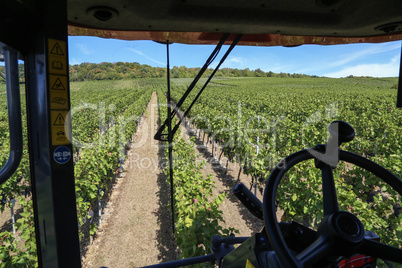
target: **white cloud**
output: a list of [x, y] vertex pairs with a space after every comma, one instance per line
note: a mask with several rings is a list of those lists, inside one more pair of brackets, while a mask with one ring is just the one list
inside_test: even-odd
[[76, 44], [76, 45], [83, 54], [88, 55], [94, 53], [92, 50], [90, 50], [86, 44]]
[[161, 65], [166, 66], [166, 63], [162, 62], [159, 61], [152, 58], [148, 56], [142, 52], [133, 48], [126, 48], [129, 50], [151, 61]]
[[[247, 65], [248, 61], [247, 58], [238, 56], [228, 56], [228, 57], [222, 65], [221, 68], [232, 68], [243, 69], [250, 66]], [[218, 64], [220, 60], [220, 58], [217, 58], [210, 66], [210, 68], [215, 68]]]
[[229, 56], [227, 60], [225, 61], [228, 63], [245, 64], [243, 63], [247, 60], [245, 58], [237, 56]]
[[69, 59], [69, 64], [72, 65], [81, 64], [83, 61], [74, 57]]
[[[222, 68], [230, 68], [243, 69], [248, 68], [251, 70], [261, 69], [265, 72], [271, 71], [276, 72], [292, 72], [296, 68], [294, 64], [290, 63], [289, 64], [285, 64], [275, 57], [269, 54], [265, 54], [264, 56], [257, 57], [253, 55], [248, 57], [238, 56], [229, 56], [226, 60], [222, 66]], [[215, 68], [219, 60], [216, 60], [210, 67]]]
[[359, 76], [385, 77], [394, 77], [399, 75], [399, 56], [396, 56], [390, 60], [390, 62], [383, 64], [362, 64], [345, 68], [339, 71], [324, 74], [323, 76], [336, 78], [350, 76], [348, 75]]
[[355, 51], [352, 53], [347, 53], [339, 56], [339, 59], [327, 65], [329, 67], [334, 67], [341, 66], [348, 63], [358, 59], [363, 58], [369, 55], [372, 55], [386, 52], [394, 50], [400, 50], [400, 43], [398, 42], [392, 42], [394, 43], [390, 43], [376, 44], [374, 45], [359, 51]]

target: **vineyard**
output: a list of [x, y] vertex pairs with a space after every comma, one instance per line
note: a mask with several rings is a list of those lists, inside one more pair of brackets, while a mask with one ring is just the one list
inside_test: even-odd
[[[77, 83], [71, 85], [72, 121], [76, 192], [77, 202], [78, 223], [80, 230], [80, 238], [84, 247], [90, 236], [94, 235], [99, 222], [102, 208], [101, 201], [104, 194], [109, 192], [115, 178], [121, 170], [121, 165], [125, 158], [125, 148], [131, 141], [144, 110], [154, 90], [151, 83], [144, 79], [136, 81], [102, 82]], [[22, 211], [15, 223], [16, 230], [15, 234], [8, 231], [2, 232], [0, 236], [1, 246], [0, 251], [1, 267], [34, 267], [36, 263], [36, 248], [33, 221], [32, 201], [30, 197], [28, 154], [26, 149], [27, 137], [24, 135], [24, 157], [18, 170], [8, 182], [1, 186], [0, 190], [1, 200], [1, 211], [16, 205], [21, 207]], [[1, 135], [2, 149], [1, 158], [3, 166], [7, 159], [8, 153], [8, 138], [9, 140], [5, 92], [3, 87], [0, 97], [3, 104], [1, 112]], [[26, 135], [26, 125], [25, 116], [23, 116], [24, 134]]]
[[[232, 162], [240, 164], [242, 172], [251, 178], [250, 188], [254, 188], [260, 195], [273, 168], [288, 154], [326, 142], [328, 124], [335, 120], [345, 120], [355, 128], [356, 138], [350, 143], [342, 145], [342, 149], [362, 155], [385, 167], [398, 176], [402, 178], [402, 111], [395, 108], [396, 90], [391, 87], [397, 82], [395, 78], [348, 78], [340, 79], [318, 78], [266, 78], [221, 78], [213, 80], [191, 110], [186, 121], [195, 127], [213, 143], [217, 155], [223, 155]], [[159, 104], [165, 104], [165, 79], [135, 79], [131, 80], [71, 82], [72, 123], [77, 204], [81, 240], [84, 248], [91, 236], [96, 233], [105, 202], [127, 156], [126, 152], [153, 92], [157, 92]], [[212, 197], [213, 182], [210, 177], [203, 177], [199, 171], [205, 163], [196, 163], [194, 156], [194, 143], [185, 141], [176, 136], [174, 143], [174, 171], [176, 240], [183, 258], [204, 254], [209, 247], [210, 237], [216, 233], [225, 234], [235, 232], [234, 228], [224, 229], [219, 225], [223, 220], [219, 206], [225, 196]], [[334, 171], [340, 209], [352, 211], [362, 222], [367, 230], [373, 231], [380, 236], [382, 241], [397, 247], [402, 247], [401, 201], [399, 195], [379, 179], [357, 167], [341, 162]], [[0, 267], [34, 267], [36, 263], [36, 250], [33, 220], [26, 133], [26, 117], [23, 113], [24, 141], [24, 157], [16, 174], [5, 184], [0, 186], [1, 216], [8, 221], [11, 207], [18, 207], [20, 211], [15, 223], [15, 234], [4, 225], [0, 234]], [[278, 210], [283, 211], [281, 221], [294, 220], [315, 228], [323, 216], [320, 172], [312, 161], [302, 163], [293, 168], [282, 181], [277, 200]], [[1, 145], [0, 164], [4, 165], [8, 155], [9, 138], [6, 99], [4, 85], [0, 85], [0, 140]], [[185, 91], [191, 79], [172, 79], [172, 99], [177, 103]], [[166, 116], [166, 105], [159, 105], [159, 113], [162, 122]], [[191, 103], [185, 101], [183, 110]], [[22, 94], [22, 108], [25, 101]]]
[[[286, 156], [305, 148], [310, 148], [327, 140], [327, 127], [333, 120], [343, 120], [348, 122], [356, 129], [356, 137], [354, 141], [340, 147], [362, 155], [382, 165], [401, 178], [402, 172], [402, 111], [395, 109], [396, 92], [390, 88], [396, 83], [395, 79], [349, 78], [345, 79], [309, 78], [303, 79], [257, 78], [218, 79], [203, 94], [189, 115], [189, 121], [204, 132], [209, 134], [228, 158], [239, 162], [244, 172], [252, 177], [254, 183], [251, 185], [262, 191], [266, 181], [275, 165]], [[340, 209], [350, 211], [359, 217], [367, 230], [373, 231], [380, 236], [382, 241], [401, 248], [402, 228], [400, 215], [401, 205], [399, 195], [376, 177], [364, 170], [341, 162], [334, 171], [339, 201]], [[321, 189], [321, 174], [312, 161], [301, 163], [291, 170], [281, 184], [277, 200], [278, 208], [284, 211], [281, 221], [294, 220], [316, 228], [323, 215], [323, 207]], [[182, 86], [173, 88], [173, 99], [177, 102], [186, 88]]]

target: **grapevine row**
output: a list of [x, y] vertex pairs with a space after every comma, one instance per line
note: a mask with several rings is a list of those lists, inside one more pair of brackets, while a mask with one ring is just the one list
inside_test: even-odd
[[[216, 187], [211, 175], [204, 177], [200, 170], [206, 165], [205, 161], [197, 162], [197, 153], [195, 153], [194, 142], [184, 140], [181, 136], [179, 128], [174, 137], [173, 145], [173, 169], [174, 201], [175, 235], [177, 244], [181, 252], [181, 257], [185, 258], [204, 255], [210, 253], [212, 235], [227, 235], [238, 231], [233, 228], [224, 229], [221, 225], [224, 221], [222, 216], [222, 212], [219, 208], [225, 197], [225, 193], [220, 194], [214, 198], [212, 191]], [[163, 91], [158, 91], [159, 113], [162, 123], [167, 117], [166, 101]], [[165, 158], [168, 159], [168, 143], [165, 143]], [[169, 177], [169, 168], [167, 164], [164, 169], [165, 174]], [[176, 122], [175, 118], [172, 123]]]
[[[105, 197], [105, 193], [109, 193], [113, 182], [125, 157], [125, 150], [131, 141], [137, 126], [149, 101], [155, 82], [144, 79], [140, 81], [99, 81], [71, 84], [72, 128], [73, 132], [74, 166], [78, 220], [81, 241], [95, 233], [99, 222], [93, 220], [95, 212], [99, 213], [102, 209], [100, 200]], [[26, 116], [23, 114], [24, 138], [24, 155], [20, 167], [7, 183], [0, 186], [0, 195], [5, 202], [1, 202], [0, 206], [1, 212], [12, 204], [11, 200], [16, 199], [23, 210], [15, 225], [17, 229], [16, 236], [9, 232], [0, 232], [0, 267], [33, 267], [37, 266], [36, 251], [36, 245], [33, 218], [32, 201], [30, 197], [29, 171], [26, 132]], [[0, 131], [4, 132], [1, 137], [3, 142], [0, 165], [4, 165], [8, 152], [8, 127], [6, 106], [2, 106], [0, 112]], [[4, 95], [0, 95], [0, 101], [6, 103]], [[21, 107], [25, 107], [24, 102]]]
[[[382, 165], [401, 178], [402, 172], [402, 111], [394, 108], [396, 96], [395, 91], [391, 89], [395, 79], [338, 79], [316, 78], [286, 79], [266, 78], [239, 78], [235, 79], [220, 79], [216, 84], [212, 83], [201, 96], [189, 115], [189, 121], [208, 134], [218, 143], [228, 158], [234, 161], [240, 160], [246, 174], [251, 175], [254, 180], [266, 181], [275, 165], [284, 157], [302, 149], [312, 147], [326, 141], [328, 124], [334, 120], [343, 120], [349, 122], [356, 129], [356, 137], [354, 141], [343, 146], [342, 148], [365, 156]], [[366, 228], [375, 232], [386, 242], [395, 246], [401, 246], [402, 226], [399, 215], [400, 205], [400, 196], [371, 174], [358, 168], [341, 162], [334, 172], [340, 206], [342, 210], [350, 210], [361, 219]], [[282, 182], [281, 189], [278, 193], [278, 208], [284, 211], [282, 219], [286, 221], [295, 220], [315, 227], [322, 217], [321, 182], [321, 175], [312, 161], [302, 163], [293, 168]], [[178, 85], [173, 88], [173, 99], [176, 103], [186, 89], [182, 86]], [[183, 109], [190, 104], [186, 102]]]

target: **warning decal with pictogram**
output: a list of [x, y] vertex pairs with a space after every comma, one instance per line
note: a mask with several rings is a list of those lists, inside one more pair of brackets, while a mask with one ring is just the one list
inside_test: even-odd
[[48, 41], [48, 73], [51, 74], [58, 74], [67, 76], [68, 75], [67, 54], [67, 44], [65, 41], [53, 39], [49, 38]]
[[66, 123], [64, 118], [62, 114], [60, 112], [57, 116], [57, 117], [53, 124], [55, 126], [64, 126]]
[[54, 75], [50, 74], [49, 77], [49, 85], [50, 93], [49, 91], [50, 97], [50, 108], [53, 109], [64, 110], [68, 110], [69, 108], [68, 87], [68, 80], [67, 76], [59, 75]]
[[57, 78], [51, 89], [56, 90], [64, 90], [66, 89], [60, 79], [61, 78]]
[[58, 42], [56, 42], [53, 47], [52, 49], [51, 47], [50, 54], [56, 55], [63, 56], [64, 56], [64, 54], [63, 50]]
[[71, 139], [70, 122], [70, 118], [69, 111], [61, 110], [51, 110], [51, 123], [52, 141], [52, 145], [66, 145], [70, 143]]
[[49, 85], [51, 90], [54, 91], [66, 91], [66, 90], [68, 86], [68, 81], [67, 76], [59, 75], [54, 75], [50, 74], [49, 77]]
[[[67, 42], [64, 40], [60, 40], [48, 38], [47, 47], [47, 77], [48, 103], [50, 115], [50, 122], [52, 141], [52, 146], [67, 145], [71, 144], [71, 121], [70, 110], [69, 87], [68, 75]], [[56, 162], [61, 159], [55, 158]]]

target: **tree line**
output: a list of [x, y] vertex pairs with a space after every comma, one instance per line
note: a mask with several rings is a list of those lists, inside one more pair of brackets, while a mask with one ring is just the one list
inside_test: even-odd
[[[144, 64], [140, 64], [136, 62], [121, 62], [113, 63], [106, 62], [98, 64], [90, 63], [82, 63], [78, 65], [70, 65], [70, 81], [103, 80], [112, 80], [136, 78], [161, 78], [166, 77], [167, 73], [166, 68], [160, 67], [154, 67]], [[275, 73], [271, 71], [265, 72], [260, 69], [252, 70], [248, 68], [242, 69], [222, 68], [217, 71], [215, 75], [217, 77], [292, 77], [296, 78], [305, 77], [312, 77], [307, 75], [301, 74]], [[201, 68], [190, 68], [183, 66], [178, 67], [174, 66], [170, 71], [171, 77], [176, 78], [190, 78], [195, 77]], [[204, 75], [207, 78], [213, 71], [213, 69], [207, 69]]]
[[[74, 65], [70, 65], [69, 71], [70, 73], [70, 82], [100, 80], [114, 80], [138, 78], [166, 78], [167, 74], [166, 68], [160, 67], [154, 67], [144, 64], [140, 64], [136, 62], [118, 62], [114, 63], [106, 62], [101, 63], [83, 63]], [[243, 69], [223, 68], [217, 71], [215, 75], [217, 77], [277, 77], [290, 78], [313, 77], [317, 77], [303, 74], [275, 73], [271, 71], [265, 72], [260, 69], [251, 70], [248, 68]], [[174, 66], [170, 71], [171, 77], [176, 78], [191, 78], [195, 77], [201, 68], [190, 68], [183, 66], [178, 67]], [[5, 73], [4, 66], [0, 66], [0, 83], [5, 83], [4, 75]], [[24, 75], [24, 71], [23, 64], [19, 64], [20, 79], [23, 79]], [[203, 76], [208, 77], [213, 71], [213, 69], [207, 69]]]

